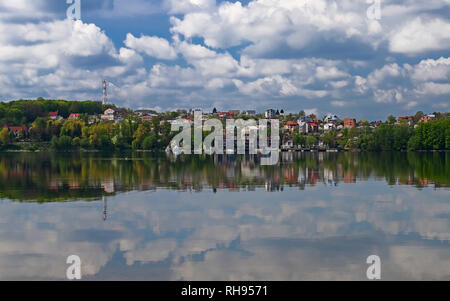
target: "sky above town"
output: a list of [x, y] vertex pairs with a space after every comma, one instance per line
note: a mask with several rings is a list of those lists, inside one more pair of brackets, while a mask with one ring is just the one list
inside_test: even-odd
[[332, 112], [341, 117], [354, 117], [358, 119], [383, 120], [390, 114], [407, 115], [421, 110], [425, 113], [449, 110], [450, 102], [450, 0], [381, 0], [379, 14], [376, 9], [378, 0], [349, 1], [307, 0], [150, 0], [81, 0], [81, 20], [67, 19], [67, 0], [0, 0], [0, 100], [47, 98], [75, 100], [101, 100], [101, 81], [107, 79], [109, 100], [119, 106], [154, 109], [160, 111], [195, 108], [205, 110], [254, 109], [260, 112], [272, 108], [295, 113], [301, 110], [321, 116]]

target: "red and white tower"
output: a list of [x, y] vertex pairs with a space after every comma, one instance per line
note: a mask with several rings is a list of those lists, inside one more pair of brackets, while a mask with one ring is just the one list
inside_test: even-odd
[[102, 104], [105, 105], [108, 103], [107, 92], [107, 82], [104, 78], [103, 83], [103, 89]]

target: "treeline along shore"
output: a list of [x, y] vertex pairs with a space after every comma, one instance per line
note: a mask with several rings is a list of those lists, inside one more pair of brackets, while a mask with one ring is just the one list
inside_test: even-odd
[[[180, 110], [169, 112], [158, 112], [151, 110], [135, 110], [120, 108], [110, 104], [105, 105], [97, 101], [80, 101], [52, 100], [40, 98], [34, 100], [23, 100], [0, 102], [0, 151], [40, 151], [44, 150], [65, 151], [118, 151], [127, 150], [163, 152], [177, 133], [171, 131], [171, 123], [179, 118], [192, 122], [194, 110]], [[306, 116], [304, 111], [286, 114], [282, 111], [267, 110], [264, 114], [259, 114], [254, 111], [243, 111], [235, 110], [220, 112], [215, 108], [211, 113], [203, 112], [205, 119], [214, 118], [221, 120], [224, 126], [227, 119], [278, 119], [280, 123], [280, 148], [286, 150], [333, 150], [366, 151], [446, 151], [450, 149], [450, 114], [446, 112], [435, 112], [425, 115], [421, 110], [412, 116], [388, 116], [385, 121], [356, 120], [352, 118], [341, 119], [335, 115], [328, 115], [319, 120], [314, 114]]]

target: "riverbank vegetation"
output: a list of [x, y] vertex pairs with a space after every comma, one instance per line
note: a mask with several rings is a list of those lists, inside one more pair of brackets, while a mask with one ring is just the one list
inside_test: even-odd
[[[350, 150], [373, 151], [404, 151], [408, 150], [412, 151], [423, 150], [450, 150], [450, 118], [434, 120], [426, 123], [420, 123], [415, 127], [411, 126], [406, 123], [388, 124], [390, 123], [382, 123], [375, 129], [365, 126], [359, 128], [345, 129], [340, 137], [337, 131], [330, 131], [324, 134], [320, 137], [324, 145], [330, 148], [337, 148]], [[299, 145], [304, 144], [308, 146], [313, 145], [316, 141], [310, 142], [310, 137], [299, 134], [294, 139], [294, 144]]]
[[[131, 110], [116, 107], [112, 105], [104, 105], [95, 101], [82, 101], [48, 100], [40, 98], [34, 100], [19, 100], [0, 104], [0, 150], [19, 151], [40, 151], [45, 150], [68, 151], [105, 151], [128, 150], [163, 151], [169, 144], [175, 133], [171, 131], [170, 121], [178, 117], [178, 112], [155, 113], [144, 118]], [[434, 120], [422, 123], [418, 121], [423, 114], [418, 113], [414, 117], [414, 122], [410, 123], [406, 120], [399, 121], [393, 116], [389, 116], [385, 122], [380, 122], [375, 126], [367, 121], [359, 121], [358, 126], [336, 130], [322, 130], [303, 134], [295, 131], [280, 130], [280, 140], [282, 144], [291, 139], [295, 146], [309, 149], [322, 148], [357, 151], [387, 151], [450, 150], [450, 118], [448, 113], [437, 113]], [[105, 121], [101, 116], [108, 107], [120, 111], [120, 118]], [[300, 117], [302, 114], [277, 116], [282, 124]]]
[[424, 123], [419, 123], [413, 126], [405, 122], [391, 122], [387, 121], [374, 128], [367, 122], [358, 127], [341, 130], [343, 131], [333, 130], [323, 132], [304, 134], [299, 133], [292, 135], [294, 145], [301, 147], [312, 148], [320, 143], [323, 147], [333, 149], [360, 151], [398, 151], [439, 150], [450, 150], [450, 117], [445, 117]]
[[[103, 105], [99, 102], [89, 101], [46, 100], [41, 98], [36, 100], [22, 100], [5, 103], [0, 103], [0, 150], [22, 151], [49, 150], [67, 151], [72, 150], [83, 150], [90, 151], [94, 150], [107, 151], [134, 149], [159, 151], [165, 149], [173, 135], [170, 131], [170, 123], [155, 116], [151, 121], [143, 122], [140, 117], [135, 116], [131, 110], [121, 109], [121, 122], [101, 120], [100, 116], [108, 108], [117, 108], [113, 105]], [[49, 118], [49, 112], [56, 112], [59, 118]], [[70, 118], [71, 114], [76, 114], [76, 118]]]

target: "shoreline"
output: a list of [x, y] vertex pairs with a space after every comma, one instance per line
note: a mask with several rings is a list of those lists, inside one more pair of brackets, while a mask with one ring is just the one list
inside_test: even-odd
[[[167, 153], [162, 150], [133, 150], [129, 149], [123, 150], [103, 150], [93, 149], [91, 150], [87, 149], [67, 150], [39, 149], [35, 150], [17, 149], [9, 149], [5, 150], [0, 150], [0, 154], [3, 153], [40, 153], [44, 152], [59, 153], [106, 153], [125, 152], [148, 153]], [[357, 149], [353, 150], [331, 149], [325, 149], [321, 150], [313, 149], [280, 149], [279, 152], [295, 153], [299, 152], [326, 153], [343, 153], [347, 152], [354, 153], [371, 153], [394, 152], [408, 152], [412, 153], [419, 152], [449, 152], [450, 150], [397, 150], [375, 151], [369, 151]], [[256, 154], [228, 154], [224, 153], [219, 155], [258, 155]], [[198, 155], [207, 155], [205, 152]], [[186, 154], [189, 155], [197, 155], [195, 154]]]

